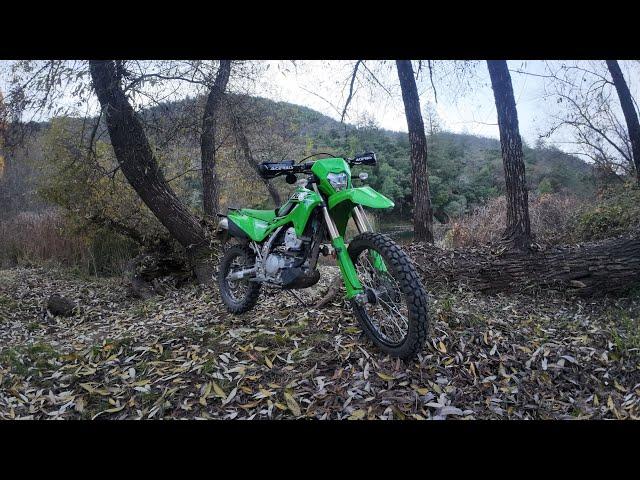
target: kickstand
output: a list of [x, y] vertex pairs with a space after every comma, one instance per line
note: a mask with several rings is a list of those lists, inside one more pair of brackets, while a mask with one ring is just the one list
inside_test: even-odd
[[308, 308], [308, 305], [292, 290], [283, 290], [294, 297], [303, 307]]

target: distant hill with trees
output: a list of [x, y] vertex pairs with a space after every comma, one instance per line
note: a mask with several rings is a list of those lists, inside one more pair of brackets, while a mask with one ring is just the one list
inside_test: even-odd
[[[242, 105], [246, 134], [253, 155], [257, 161], [268, 160], [298, 159], [319, 152], [349, 156], [366, 151], [376, 151], [379, 162], [375, 168], [365, 168], [369, 175], [368, 184], [393, 199], [397, 205], [391, 213], [394, 218], [410, 219], [412, 204], [410, 178], [411, 173], [409, 140], [406, 133], [379, 128], [372, 120], [358, 125], [344, 124], [308, 107], [256, 97], [248, 97], [229, 94], [229, 102]], [[427, 126], [429, 175], [432, 204], [438, 220], [462, 215], [472, 208], [504, 193], [504, 178], [499, 139], [448, 132], [431, 125]], [[194, 208], [201, 208], [201, 176], [196, 172], [188, 172], [200, 165], [200, 148], [194, 131], [200, 120], [193, 114], [194, 106], [204, 99], [186, 99], [181, 101], [159, 104], [141, 111], [142, 122], [161, 126], [165, 118], [166, 128], [157, 127], [149, 133], [150, 142], [163, 149], [163, 165], [169, 178], [177, 177], [179, 195]], [[534, 194], [541, 193], [564, 192], [582, 196], [592, 195], [595, 189], [593, 168], [577, 157], [539, 142], [534, 146], [524, 146], [528, 189]], [[238, 160], [239, 153], [231, 132], [227, 133], [220, 147], [219, 165], [222, 188], [221, 206], [252, 204], [256, 206], [271, 207], [271, 201], [265, 188], [246, 188], [258, 181], [256, 173]], [[22, 201], [10, 205], [16, 210], [43, 205], [34, 195], [34, 178], [47, 169], [41, 166], [51, 161], [51, 127], [61, 119], [31, 125], [31, 138], [25, 147], [14, 152], [12, 165], [22, 178], [13, 181], [32, 186], [27, 189], [15, 186], [15, 191], [21, 191]], [[65, 130], [83, 130], [85, 139], [91, 133], [83, 119], [64, 118]], [[97, 130], [98, 145], [109, 140], [102, 123]], [[292, 188], [277, 178], [275, 185], [284, 195]], [[111, 158], [110, 149], [98, 149]], [[55, 135], [61, 134], [58, 124]]]
[[[367, 167], [369, 185], [395, 200], [396, 205], [392, 215], [409, 219], [411, 206], [409, 143], [406, 133], [387, 130], [379, 127], [372, 121], [357, 125], [344, 124], [310, 108], [285, 102], [275, 102], [267, 99], [251, 97], [250, 115], [258, 124], [247, 133], [255, 155], [260, 160], [298, 159], [317, 152], [349, 156], [366, 151], [376, 151], [380, 163], [374, 168]], [[450, 216], [462, 215], [472, 207], [504, 193], [504, 177], [499, 140], [475, 135], [453, 133], [434, 128], [428, 135], [429, 179], [434, 210], [441, 210]], [[567, 154], [556, 148], [539, 142], [534, 146], [524, 146], [524, 152], [529, 190], [533, 193], [565, 192], [581, 196], [591, 196], [595, 188], [592, 167], [576, 156]], [[279, 140], [288, 145], [279, 151], [267, 148], [258, 139], [258, 131], [270, 130]], [[182, 101], [146, 110], [146, 114], [154, 116], [164, 109], [189, 111]], [[286, 191], [284, 181], [277, 184]], [[254, 174], [247, 169], [247, 175]]]

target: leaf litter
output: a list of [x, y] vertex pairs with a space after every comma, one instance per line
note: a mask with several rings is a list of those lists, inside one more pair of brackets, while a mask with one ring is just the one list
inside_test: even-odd
[[[284, 292], [265, 289], [255, 310], [236, 317], [227, 313], [219, 300], [217, 289], [191, 285], [143, 301], [127, 297], [125, 284], [119, 279], [80, 279], [60, 269], [19, 268], [0, 271], [0, 419], [174, 419], [271, 419], [292, 418], [343, 419], [638, 419], [640, 415], [640, 334], [637, 329], [640, 303], [636, 297], [589, 300], [547, 294], [484, 295], [459, 288], [430, 292], [431, 332], [422, 354], [407, 364], [377, 351], [362, 334], [346, 303], [339, 299], [321, 310], [304, 308]], [[63, 294], [81, 306], [80, 312], [69, 318], [53, 317], [42, 309], [51, 293]], [[316, 292], [331, 281], [330, 274]]]

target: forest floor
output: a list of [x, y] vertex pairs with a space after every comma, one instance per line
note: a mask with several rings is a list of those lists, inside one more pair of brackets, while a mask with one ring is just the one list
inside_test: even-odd
[[[640, 418], [640, 297], [589, 300], [573, 299], [547, 293], [536, 295], [484, 295], [460, 289], [430, 293], [431, 331], [430, 341], [416, 360], [406, 363], [381, 354], [363, 336], [351, 312], [339, 301], [322, 310], [306, 310], [284, 292], [264, 291], [257, 309], [241, 316], [228, 315], [219, 301], [217, 290], [193, 285], [145, 300], [128, 298], [126, 287], [121, 279], [81, 278], [62, 269], [18, 268], [0, 271], [0, 419], [37, 418], [194, 418], [257, 419], [277, 418], [386, 419], [585, 419], [589, 418], [636, 419]], [[81, 311], [69, 318], [53, 317], [42, 310], [49, 296], [56, 292], [77, 301]]]

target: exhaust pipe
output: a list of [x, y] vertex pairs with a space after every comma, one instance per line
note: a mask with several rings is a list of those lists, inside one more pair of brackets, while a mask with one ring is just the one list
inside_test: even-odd
[[237, 271], [227, 275], [227, 280], [234, 281], [242, 280], [243, 279], [247, 277], [254, 277], [256, 274], [257, 270], [254, 266], [253, 268]]

